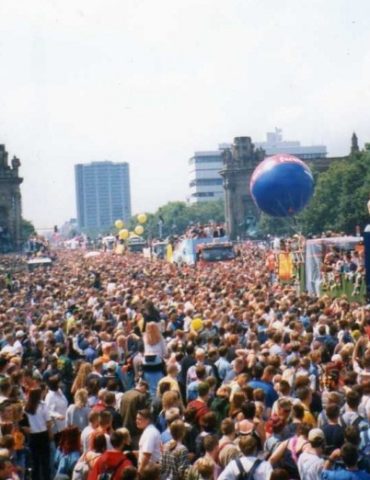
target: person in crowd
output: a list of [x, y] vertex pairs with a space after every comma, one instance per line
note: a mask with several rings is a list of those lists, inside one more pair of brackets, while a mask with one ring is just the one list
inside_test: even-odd
[[66, 426], [74, 425], [78, 427], [81, 433], [85, 427], [88, 426], [89, 420], [89, 416], [90, 408], [87, 404], [88, 400], [88, 393], [86, 389], [80, 389], [75, 392], [74, 398], [74, 403], [69, 406], [66, 412]]
[[75, 426], [65, 428], [61, 433], [58, 447], [55, 456], [55, 469], [56, 473], [55, 478], [56, 480], [60, 479], [61, 480], [72, 477], [73, 471], [80, 457], [80, 430]]
[[129, 430], [131, 434], [134, 446], [137, 446], [140, 433], [136, 423], [136, 418], [138, 411], [142, 410], [150, 406], [150, 403], [148, 399], [148, 394], [149, 388], [148, 383], [140, 379], [134, 388], [125, 392], [121, 398], [120, 411], [123, 426]]
[[89, 420], [89, 424], [82, 430], [81, 435], [81, 442], [82, 452], [85, 453], [88, 451], [90, 440], [90, 435], [98, 428], [100, 419], [100, 413], [98, 412], [90, 411], [88, 419]]
[[77, 390], [82, 389], [87, 387], [87, 380], [90, 374], [92, 373], [93, 369], [92, 364], [88, 362], [86, 362], [81, 364], [78, 370], [73, 383], [72, 385], [71, 392], [74, 396], [77, 391]]
[[45, 397], [45, 404], [49, 411], [52, 421], [52, 432], [54, 436], [60, 433], [64, 428], [68, 405], [68, 401], [63, 392], [60, 386], [60, 379], [58, 375], [49, 378], [48, 383], [48, 392]]
[[160, 433], [153, 424], [151, 414], [148, 409], [138, 410], [136, 417], [137, 428], [142, 431], [139, 442], [139, 454], [138, 461], [139, 471], [141, 471], [150, 463], [156, 463], [160, 462], [161, 454], [161, 446], [162, 446]]
[[[327, 459], [324, 464], [324, 468], [321, 476], [322, 480], [370, 480], [370, 474], [358, 468], [359, 453], [358, 452], [357, 447], [350, 443], [345, 443], [340, 450], [335, 450]], [[338, 459], [342, 460], [345, 467], [333, 470], [333, 467]]]
[[181, 480], [185, 475], [186, 470], [190, 467], [189, 458], [189, 453], [187, 449], [182, 443], [185, 437], [186, 429], [184, 422], [181, 420], [174, 420], [169, 427], [170, 428], [171, 440], [164, 445], [161, 458], [161, 476], [164, 478], [170, 478], [173, 480]]
[[30, 390], [25, 408], [25, 412], [29, 423], [29, 444], [32, 466], [32, 480], [50, 480], [50, 441], [52, 437], [52, 423], [50, 413], [42, 398], [42, 392], [41, 388], [36, 388]]
[[269, 479], [272, 471], [271, 463], [258, 459], [258, 447], [257, 442], [253, 436], [246, 436], [240, 439], [239, 445], [242, 455], [240, 458], [235, 459], [230, 462], [219, 476], [218, 480], [237, 480], [241, 474], [249, 474], [250, 478], [254, 478], [256, 480], [262, 480]]
[[117, 480], [121, 479], [126, 468], [132, 466], [132, 462], [128, 458], [123, 452], [125, 445], [125, 435], [118, 431], [114, 431], [110, 437], [110, 441], [112, 448], [104, 451], [96, 460], [91, 470], [89, 470], [88, 476], [88, 480], [96, 480], [103, 474], [107, 474], [113, 480]]
[[107, 443], [106, 438], [104, 434], [99, 434], [93, 437], [91, 444], [91, 448], [87, 449], [83, 453], [75, 465], [72, 476], [72, 480], [86, 480], [89, 472], [93, 467], [96, 461], [107, 449]]
[[297, 464], [301, 480], [320, 480], [324, 464], [324, 460], [323, 456], [325, 451], [325, 436], [322, 430], [313, 427], [308, 434], [308, 444], [299, 455]]
[[[195, 268], [133, 254], [117, 255], [109, 251], [87, 258], [81, 250], [59, 250], [52, 269], [15, 272], [8, 257], [2, 257], [0, 317], [0, 480], [17, 476], [21, 480], [54, 478], [54, 465], [59, 479], [65, 476], [76, 480], [101, 479], [176, 478], [180, 480], [230, 478], [252, 474], [255, 480], [314, 480], [337, 473], [339, 479], [365, 478], [370, 471], [370, 385], [370, 308], [361, 302], [325, 294], [315, 296], [299, 291], [293, 284], [280, 282], [275, 271], [272, 283], [265, 255], [275, 255], [268, 247], [247, 241], [238, 246], [239, 254], [234, 260]], [[351, 263], [356, 259], [355, 276], [363, 272], [362, 257], [328, 248], [325, 266], [336, 282], [340, 274], [351, 275]], [[216, 226], [193, 224], [188, 232], [189, 238], [212, 236]], [[6, 288], [6, 268], [11, 269], [11, 289]], [[4, 458], [9, 458], [13, 469], [11, 473]], [[71, 432], [68, 442], [62, 433]], [[72, 471], [72, 463], [80, 456]]]

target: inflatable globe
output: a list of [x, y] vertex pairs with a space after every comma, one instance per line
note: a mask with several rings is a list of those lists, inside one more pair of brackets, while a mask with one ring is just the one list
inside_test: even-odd
[[314, 180], [310, 169], [303, 161], [291, 155], [285, 154], [279, 154], [267, 158], [257, 166], [252, 175], [250, 183], [250, 191], [253, 199], [257, 207], [267, 214], [274, 217], [283, 217], [292, 216], [298, 213], [307, 205], [314, 191]]

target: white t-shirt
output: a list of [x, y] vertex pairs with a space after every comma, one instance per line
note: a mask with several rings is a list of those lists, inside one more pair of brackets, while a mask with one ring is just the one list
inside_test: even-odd
[[47, 407], [44, 402], [40, 402], [34, 415], [26, 412], [30, 426], [31, 433], [39, 433], [47, 431], [47, 424], [50, 420], [50, 416], [49, 411]]
[[14, 343], [13, 348], [15, 351], [17, 355], [23, 355], [23, 351], [24, 351], [22, 344], [19, 340], [16, 340]]
[[165, 357], [167, 353], [167, 349], [165, 341], [162, 339], [157, 343], [153, 345], [151, 345], [146, 342], [145, 335], [144, 337], [144, 355], [156, 355], [160, 357], [160, 358], [164, 358]]
[[17, 355], [18, 353], [17, 346], [15, 345], [6, 344], [1, 350], [1, 353], [4, 354]]
[[359, 414], [364, 418], [370, 418], [370, 395], [363, 395], [361, 402], [358, 409]]
[[[228, 464], [219, 476], [217, 480], [236, 480], [240, 473], [235, 459]], [[257, 468], [253, 476], [254, 480], [269, 480], [272, 472], [272, 467], [270, 463], [266, 461], [262, 461]], [[248, 456], [244, 456], [239, 459], [246, 473], [250, 471], [253, 465], [256, 460], [256, 457]]]
[[65, 418], [68, 406], [68, 402], [61, 390], [55, 391], [50, 390], [47, 394], [45, 398], [45, 404], [49, 411], [50, 415], [54, 422], [52, 429], [53, 433], [61, 432], [65, 427]]
[[161, 453], [161, 437], [160, 433], [157, 429], [153, 424], [149, 424], [144, 430], [140, 438], [139, 445], [139, 467], [142, 462], [143, 456], [146, 453], [151, 454], [150, 462], [156, 463], [160, 461]]
[[324, 459], [321, 458], [314, 454], [306, 452], [304, 452], [299, 456], [298, 463], [298, 468], [301, 480], [321, 480], [321, 473], [323, 469]]

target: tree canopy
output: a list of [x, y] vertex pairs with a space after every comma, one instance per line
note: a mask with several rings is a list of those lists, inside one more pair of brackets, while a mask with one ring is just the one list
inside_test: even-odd
[[22, 218], [21, 223], [21, 236], [23, 240], [27, 240], [29, 237], [35, 233], [35, 229], [33, 223], [25, 219]]
[[[164, 238], [170, 235], [181, 235], [190, 225], [199, 223], [206, 224], [212, 221], [217, 223], [224, 222], [224, 204], [222, 200], [216, 200], [218, 201], [203, 202], [188, 204], [186, 202], [178, 201], [169, 202], [160, 208], [153, 214], [147, 213], [148, 222], [144, 225], [145, 231], [145, 235], [154, 238], [159, 238], [159, 224], [162, 220], [162, 237]], [[129, 228], [133, 231], [138, 222], [135, 215], [130, 222]]]

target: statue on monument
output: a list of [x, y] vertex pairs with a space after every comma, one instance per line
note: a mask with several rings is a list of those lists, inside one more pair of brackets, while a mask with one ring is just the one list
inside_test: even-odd
[[18, 157], [14, 156], [11, 162], [13, 170], [17, 171], [21, 165], [21, 163]]
[[223, 150], [222, 155], [223, 160], [223, 164], [227, 167], [231, 167], [234, 166], [234, 159], [231, 151], [228, 147], [227, 149]]
[[4, 169], [8, 168], [8, 154], [6, 150], [4, 145], [0, 145], [0, 169], [4, 170]]

